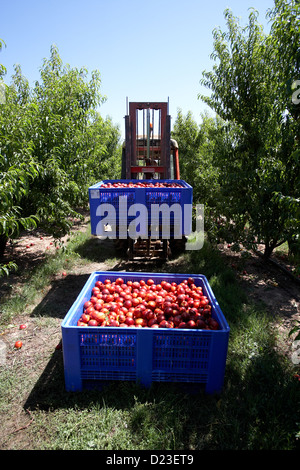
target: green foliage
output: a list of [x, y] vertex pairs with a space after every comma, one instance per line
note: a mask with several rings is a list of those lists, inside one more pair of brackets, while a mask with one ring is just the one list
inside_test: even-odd
[[215, 230], [215, 226], [217, 199], [220, 193], [219, 184], [219, 177], [220, 171], [214, 161], [216, 149], [222, 141], [223, 135], [222, 131], [223, 125], [222, 120], [217, 116], [216, 118], [210, 117], [206, 112], [202, 116], [202, 121], [200, 125], [195, 122], [191, 112], [189, 112], [184, 117], [181, 110], [179, 110], [174, 126], [172, 135], [177, 141], [179, 148], [180, 170], [181, 178], [188, 182], [193, 188], [193, 200], [195, 204], [203, 204], [205, 212], [205, 229], [212, 235]]
[[12, 271], [17, 271], [18, 268], [17, 267], [16, 263], [15, 263], [11, 261], [5, 264], [0, 265], [0, 278], [6, 276], [4, 275], [8, 276]]
[[6, 167], [6, 161], [0, 154], [0, 167], [1, 171], [0, 176], [0, 235], [9, 237], [18, 234], [21, 226], [26, 229], [35, 228], [36, 226], [36, 218], [32, 216], [26, 217], [21, 217], [21, 208], [18, 204], [21, 202], [22, 198], [28, 194], [31, 180], [32, 182], [38, 172], [33, 164], [29, 164], [21, 163], [19, 167], [14, 166]]
[[289, 336], [291, 336], [295, 334], [296, 332], [297, 334], [295, 338], [294, 337], [295, 342], [296, 340], [300, 340], [300, 321], [296, 321], [295, 325], [292, 328], [289, 332]]
[[39, 78], [32, 90], [18, 65], [10, 86], [6, 87], [5, 101], [0, 107], [0, 234], [3, 235], [2, 252], [5, 246], [5, 238], [17, 236], [21, 227], [27, 229], [42, 227], [57, 238], [67, 234], [72, 224], [71, 216], [79, 216], [77, 208], [88, 206], [88, 187], [103, 178], [118, 176], [121, 152], [119, 130], [109, 118], [103, 119], [97, 110], [106, 98], [100, 94], [101, 77], [98, 71], [93, 71], [90, 76], [85, 68], [77, 69], [63, 64], [56, 47], [52, 46], [49, 59], [44, 59]]
[[269, 17], [272, 22], [270, 40], [275, 52], [274, 60], [276, 65], [278, 93], [282, 100], [286, 108], [287, 117], [283, 124], [283, 135], [282, 158], [287, 162], [285, 170], [288, 169], [287, 177], [291, 184], [286, 185], [274, 194], [274, 198], [282, 209], [289, 214], [288, 223], [291, 233], [288, 239], [289, 242], [299, 241], [300, 211], [300, 149], [299, 145], [300, 139], [300, 102], [299, 98], [300, 76], [300, 3], [295, 0], [288, 2], [281, 0], [276, 0], [274, 8], [269, 11]]
[[[269, 257], [274, 248], [295, 235], [297, 220], [293, 205], [287, 210], [282, 210], [282, 202], [276, 195], [281, 194], [292, 198], [295, 202], [299, 196], [299, 124], [296, 111], [292, 104], [291, 93], [287, 102], [288, 89], [287, 84], [287, 56], [296, 66], [292, 67], [293, 73], [299, 72], [299, 50], [290, 44], [295, 42], [299, 35], [299, 16], [296, 21], [296, 12], [299, 13], [299, 5], [295, 6], [293, 2], [288, 7], [286, 2], [278, 1], [272, 16], [274, 21], [270, 36], [266, 35], [258, 21], [258, 13], [254, 10], [250, 11], [248, 24], [243, 28], [230, 11], [226, 9], [227, 33], [215, 28], [213, 33], [214, 41], [214, 51], [211, 56], [215, 63], [211, 72], [204, 71], [201, 83], [211, 91], [210, 96], [198, 95], [224, 120], [223, 131], [223, 142], [215, 146], [213, 161], [219, 171], [219, 191], [215, 206], [222, 217], [219, 236], [253, 246], [257, 243], [265, 243], [265, 257]], [[289, 26], [283, 33], [285, 23]]]
[[202, 114], [202, 122], [199, 127], [194, 120], [192, 115], [189, 111], [185, 117], [180, 109], [179, 111], [174, 126], [172, 135], [178, 143], [180, 155], [180, 167], [181, 177], [193, 186], [193, 196], [195, 201], [200, 203], [207, 204], [211, 203], [215, 192], [217, 183], [218, 169], [213, 166], [213, 153], [221, 123], [219, 118], [214, 119], [207, 114]]
[[[6, 67], [5, 69], [4, 65], [0, 64], [0, 78], [3, 74], [4, 76], [6, 72]], [[6, 45], [4, 41], [0, 38], [0, 51], [2, 50], [3, 46], [5, 47]]]

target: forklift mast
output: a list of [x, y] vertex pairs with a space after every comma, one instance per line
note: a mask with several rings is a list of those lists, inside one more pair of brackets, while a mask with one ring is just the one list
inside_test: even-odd
[[176, 180], [180, 179], [178, 148], [177, 142], [170, 137], [170, 125], [171, 119], [168, 111], [169, 106], [168, 102], [129, 102], [129, 114], [127, 105], [127, 113], [125, 117], [125, 140], [122, 151], [122, 179], [159, 179]]

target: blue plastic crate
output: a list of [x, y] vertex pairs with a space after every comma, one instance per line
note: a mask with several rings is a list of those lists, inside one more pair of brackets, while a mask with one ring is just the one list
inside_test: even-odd
[[[127, 229], [131, 222], [138, 218], [142, 227], [138, 227], [138, 231], [144, 229], [147, 234], [151, 235], [151, 223], [157, 222], [158, 232], [158, 236], [163, 236], [165, 239], [168, 233], [172, 234], [189, 235], [192, 231], [192, 211], [193, 189], [189, 184], [182, 180], [103, 180], [89, 188], [89, 199], [90, 209], [91, 231], [92, 235], [105, 235], [101, 222], [105, 217], [105, 222], [114, 228], [118, 237], [119, 231], [119, 225], [127, 224]], [[119, 183], [117, 182], [128, 183], [132, 182], [147, 183], [177, 183], [181, 186], [177, 188], [146, 188], [141, 187], [135, 188], [104, 188], [102, 184], [109, 183]], [[142, 204], [146, 210], [145, 212], [129, 215], [130, 208], [135, 204]], [[162, 210], [158, 215], [158, 219], [154, 220], [151, 216], [152, 214], [151, 209], [153, 205], [160, 205]], [[119, 201], [121, 196], [126, 197], [126, 214], [125, 218], [120, 209]], [[105, 204], [109, 204], [110, 212], [104, 212]]]
[[[201, 275], [112, 272], [94, 272], [90, 276], [62, 323], [62, 337], [64, 364], [65, 384], [67, 391], [79, 391], [85, 388], [85, 383], [96, 383], [114, 380], [129, 381], [137, 381], [148, 388], [154, 382], [179, 382], [193, 384], [204, 384], [207, 393], [216, 393], [221, 391], [223, 385], [230, 328], [224, 316], [205, 276]], [[195, 279], [195, 284], [202, 287], [204, 293], [208, 298], [212, 307], [212, 317], [218, 321], [221, 329], [215, 330], [152, 328], [87, 327], [76, 326], [82, 313], [84, 303], [90, 299], [92, 290], [97, 280], [103, 281], [107, 279], [114, 281], [119, 277], [123, 278], [125, 282], [151, 278], [157, 283], [164, 281], [180, 283], [190, 275]]]

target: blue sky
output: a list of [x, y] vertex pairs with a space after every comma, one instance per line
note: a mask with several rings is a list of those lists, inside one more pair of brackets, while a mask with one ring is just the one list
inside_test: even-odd
[[156, 0], [149, 1], [133, 0], [2, 0], [0, 6], [0, 37], [7, 44], [0, 53], [0, 61], [7, 69], [7, 74], [4, 79], [8, 85], [14, 72], [14, 64], [20, 64], [23, 73], [32, 86], [39, 77], [43, 59], [50, 56], [50, 46], [55, 44], [64, 63], [68, 63], [72, 67], [86, 67], [88, 71], [99, 70], [102, 80], [101, 93], [107, 96], [107, 102], [99, 109], [103, 117], [109, 115], [124, 135], [124, 116], [126, 112], [126, 97], [131, 101], [167, 101], [169, 97], [171, 117], [173, 125], [179, 108], [186, 114], [190, 110], [196, 121], [201, 122], [200, 114], [207, 108], [197, 97], [199, 92], [209, 93], [199, 85], [203, 70], [211, 70], [213, 63], [209, 56], [213, 50], [212, 32], [214, 28], [219, 26], [225, 31], [224, 10], [229, 7], [235, 16], [239, 16], [243, 25], [247, 23], [248, 9], [252, 7], [259, 11], [259, 21], [267, 28], [265, 14], [268, 9], [273, 7], [273, 0]]

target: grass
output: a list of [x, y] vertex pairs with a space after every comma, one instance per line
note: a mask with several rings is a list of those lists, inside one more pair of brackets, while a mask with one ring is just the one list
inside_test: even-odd
[[46, 254], [44, 260], [36, 267], [32, 270], [22, 273], [17, 276], [18, 286], [11, 284], [8, 294], [0, 301], [0, 326], [4, 327], [11, 322], [16, 315], [25, 314], [28, 309], [32, 308], [32, 304], [36, 303], [42, 299], [46, 291], [53, 279], [63, 272], [70, 273], [75, 266], [77, 267], [97, 260], [98, 262], [105, 261], [113, 265], [116, 261], [115, 255], [110, 244], [105, 251], [96, 238], [91, 238], [90, 233], [90, 228], [85, 232], [78, 232], [70, 237], [66, 246], [52, 254]]
[[[51, 450], [231, 450], [295, 450], [299, 441], [299, 383], [294, 378], [294, 365], [274, 347], [276, 343], [276, 332], [272, 327], [274, 320], [262, 306], [250, 302], [238, 283], [231, 268], [226, 265], [220, 255], [206, 242], [200, 252], [187, 252], [176, 260], [165, 265], [164, 269], [170, 272], [202, 273], [207, 276], [231, 329], [223, 392], [215, 396], [208, 396], [200, 389], [191, 394], [186, 387], [174, 384], [156, 383], [148, 390], [142, 389], [134, 383], [116, 382], [109, 384], [100, 391], [89, 390], [79, 393], [67, 393], [64, 388], [62, 353], [50, 349], [42, 359], [37, 359], [30, 369], [26, 368], [27, 355], [16, 354], [8, 367], [0, 367], [0, 417], [5, 434], [0, 435], [0, 448]], [[23, 302], [31, 296], [39, 297], [40, 292], [55, 273], [65, 267], [65, 256], [57, 255], [50, 258], [27, 279], [24, 285]], [[88, 234], [80, 234], [70, 241], [68, 248], [69, 263], [75, 267], [76, 263], [88, 263], [100, 257], [105, 258], [108, 254], [112, 267], [116, 261], [113, 252], [96, 253]], [[12, 422], [19, 402], [22, 406], [17, 415], [26, 414], [27, 422], [32, 418], [31, 424], [25, 429], [12, 434]], [[15, 306], [14, 313], [21, 310], [15, 296], [6, 301]], [[47, 323], [36, 319], [38, 329], [47, 328]]]

